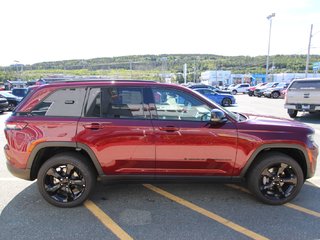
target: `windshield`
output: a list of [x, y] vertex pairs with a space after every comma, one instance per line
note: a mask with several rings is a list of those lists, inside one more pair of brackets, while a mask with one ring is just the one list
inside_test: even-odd
[[273, 83], [269, 83], [264, 86], [264, 87], [269, 88], [267, 87], [271, 87], [275, 84]]

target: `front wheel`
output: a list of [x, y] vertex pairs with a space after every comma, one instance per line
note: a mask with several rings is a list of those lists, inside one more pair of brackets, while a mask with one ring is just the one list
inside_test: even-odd
[[257, 163], [253, 165], [249, 173], [247, 181], [250, 191], [259, 199], [263, 202], [272, 205], [278, 205], [283, 204], [292, 200], [299, 193], [304, 182], [304, 176], [302, 170], [300, 166], [294, 159], [287, 155], [279, 152], [272, 152], [274, 153], [265, 154]]
[[15, 107], [15, 104], [11, 103], [9, 103], [8, 108], [9, 111], [13, 111]]
[[237, 94], [237, 90], [232, 90], [232, 94], [235, 95]]
[[68, 152], [55, 155], [46, 161], [41, 167], [38, 173], [37, 182], [39, 191], [46, 201], [55, 206], [62, 207], [74, 207], [83, 203], [87, 199], [95, 184], [96, 180], [96, 176], [88, 160], [79, 153]]

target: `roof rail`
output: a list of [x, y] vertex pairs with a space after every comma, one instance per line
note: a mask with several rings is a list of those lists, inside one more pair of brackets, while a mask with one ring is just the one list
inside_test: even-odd
[[110, 79], [103, 79], [89, 78], [85, 78], [83, 79], [75, 79], [59, 80], [51, 82], [49, 83], [51, 84], [58, 83], [62, 83], [79, 82], [86, 82], [95, 81], [99, 82], [99, 81], [116, 82], [157, 82], [153, 80], [128, 80]]

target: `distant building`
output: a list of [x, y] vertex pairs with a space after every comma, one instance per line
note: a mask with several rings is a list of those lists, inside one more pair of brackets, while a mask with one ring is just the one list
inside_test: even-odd
[[[293, 79], [304, 78], [306, 77], [305, 73], [281, 73], [277, 74], [272, 74], [272, 81], [277, 82], [289, 82], [293, 80]], [[310, 73], [306, 76], [309, 78], [320, 77], [320, 74], [314, 73]]]
[[230, 81], [229, 85], [230, 84], [238, 84], [246, 82], [244, 80], [245, 75], [243, 74], [231, 74]]
[[219, 70], [217, 71], [208, 71], [202, 72], [200, 78], [201, 82], [204, 82], [210, 85], [217, 85], [221, 86], [222, 85], [231, 84], [231, 71], [225, 71]]

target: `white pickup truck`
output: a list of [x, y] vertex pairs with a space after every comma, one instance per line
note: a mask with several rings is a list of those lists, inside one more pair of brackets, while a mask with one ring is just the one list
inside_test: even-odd
[[320, 78], [312, 79], [297, 79], [292, 81], [288, 87], [285, 99], [285, 108], [287, 109], [288, 113], [291, 118], [295, 118], [300, 110], [301, 111], [312, 113], [320, 110]]

